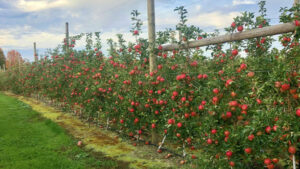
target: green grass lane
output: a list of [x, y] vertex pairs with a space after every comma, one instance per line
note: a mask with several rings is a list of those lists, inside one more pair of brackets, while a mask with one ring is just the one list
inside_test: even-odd
[[127, 166], [120, 166], [120, 162], [104, 157], [103, 155], [95, 154], [86, 151], [76, 146], [77, 141], [67, 134], [65, 130], [55, 123], [49, 120], [41, 118], [39, 114], [31, 109], [31, 107], [13, 98], [0, 93], [0, 168], [9, 169], [73, 169], [96, 168], [127, 168]]

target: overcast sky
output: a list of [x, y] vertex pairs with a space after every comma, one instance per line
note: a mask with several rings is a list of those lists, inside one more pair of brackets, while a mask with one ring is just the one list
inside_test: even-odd
[[[37, 42], [39, 54], [43, 53], [46, 48], [54, 48], [64, 39], [65, 23], [67, 20], [70, 26], [69, 30], [71, 35], [75, 35], [84, 32], [96, 32], [101, 31], [101, 38], [105, 44], [107, 38], [116, 38], [115, 33], [124, 33], [126, 40], [133, 40], [129, 32], [131, 23], [130, 18], [130, 12], [135, 9], [142, 13], [141, 18], [144, 22], [142, 36], [147, 36], [147, 16], [146, 5], [147, 0], [0, 0], [0, 48], [4, 49], [5, 54], [12, 49], [18, 50], [25, 59], [33, 60], [33, 42]], [[176, 6], [185, 6], [188, 10], [188, 24], [193, 24], [208, 32], [216, 29], [223, 29], [231, 24], [232, 18], [244, 11], [254, 12], [258, 12], [258, 0], [159, 0], [155, 0], [156, 20], [156, 30], [162, 30], [169, 27], [174, 29], [178, 21], [178, 15], [173, 11]], [[280, 7], [291, 7], [294, 0], [266, 0], [267, 4], [268, 16], [271, 20], [271, 25], [279, 23], [279, 11]], [[102, 50], [106, 51], [106, 44]]]

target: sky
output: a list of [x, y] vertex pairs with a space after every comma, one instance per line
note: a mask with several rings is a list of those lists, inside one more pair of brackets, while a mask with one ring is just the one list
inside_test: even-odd
[[[69, 26], [70, 36], [82, 33], [95, 32], [101, 32], [101, 36], [103, 47], [102, 51], [107, 51], [106, 39], [111, 38], [116, 40], [116, 33], [123, 33], [126, 41], [134, 41], [134, 39], [129, 31], [131, 26], [130, 14], [132, 10], [138, 10], [141, 14], [141, 18], [143, 22], [142, 32], [141, 37], [147, 37], [147, 0], [0, 0], [0, 47], [4, 50], [5, 54], [10, 50], [14, 49], [20, 52], [23, 58], [33, 62], [33, 42], [37, 42], [37, 48], [39, 55], [42, 55], [47, 48], [54, 48], [61, 43], [65, 35], [65, 22], [69, 22]], [[222, 30], [233, 22], [232, 18], [239, 15], [244, 11], [254, 12], [258, 13], [258, 0], [159, 0], [155, 0], [156, 26], [157, 31], [167, 28], [175, 29], [175, 27], [178, 22], [178, 15], [173, 10], [179, 6], [185, 6], [188, 11], [188, 20], [187, 24], [197, 26], [207, 32], [211, 32], [215, 29]], [[279, 24], [279, 11], [281, 7], [291, 7], [294, 0], [266, 0], [267, 18], [271, 18], [271, 25]], [[79, 43], [79, 47], [84, 45]]]

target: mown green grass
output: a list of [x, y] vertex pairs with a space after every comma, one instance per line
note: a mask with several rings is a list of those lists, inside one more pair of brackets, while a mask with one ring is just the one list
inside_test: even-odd
[[13, 98], [0, 93], [0, 168], [9, 169], [73, 169], [96, 168], [128, 168], [127, 164], [121, 163], [112, 159], [107, 158], [101, 155], [86, 151], [76, 146], [77, 141], [67, 134], [65, 130], [55, 123], [49, 120], [41, 118], [38, 113], [34, 111], [27, 105]]

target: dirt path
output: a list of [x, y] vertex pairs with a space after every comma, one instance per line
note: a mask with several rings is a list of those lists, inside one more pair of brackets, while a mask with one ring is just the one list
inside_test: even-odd
[[93, 126], [89, 126], [70, 114], [59, 111], [54, 108], [47, 105], [35, 99], [31, 98], [27, 98], [22, 96], [18, 96], [10, 93], [4, 93], [7, 95], [18, 98], [21, 101], [31, 106], [34, 111], [40, 112], [43, 117], [50, 119], [66, 129], [68, 133], [69, 133], [77, 139], [82, 141], [85, 149], [94, 151], [96, 153], [100, 153], [104, 154], [108, 157], [121, 161], [123, 161], [130, 164], [130, 168], [177, 168], [176, 165], [179, 159], [166, 159], [163, 157], [167, 154], [158, 154], [155, 148], [151, 146], [143, 145], [133, 146], [129, 141], [118, 138], [116, 134], [105, 130], [106, 129], [100, 129]]

